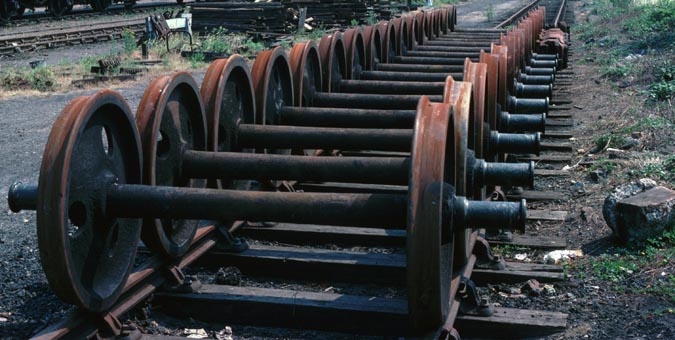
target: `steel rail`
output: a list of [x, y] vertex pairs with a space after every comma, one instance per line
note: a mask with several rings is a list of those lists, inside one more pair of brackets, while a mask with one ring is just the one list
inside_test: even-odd
[[130, 19], [109, 23], [109, 22], [90, 26], [61, 28], [44, 31], [39, 31], [34, 34], [28, 33], [21, 33], [0, 38], [0, 55], [8, 55], [22, 52], [24, 49], [33, 50], [41, 48], [50, 48], [71, 45], [75, 45], [104, 40], [111, 40], [115, 38], [119, 38], [125, 29], [129, 29], [136, 34], [144, 32], [145, 26], [145, 19]]
[[[121, 297], [106, 314], [98, 315], [98, 321], [102, 321], [110, 315], [119, 318], [147, 298], [159, 288], [168, 281], [162, 271], [169, 263], [161, 259], [161, 255], [156, 255], [146, 260], [133, 271], [127, 280]], [[65, 337], [75, 339], [83, 339], [95, 336], [99, 330], [95, 322], [97, 316], [83, 312], [79, 309], [75, 309], [62, 319], [42, 330], [31, 338], [35, 340], [60, 339]], [[181, 270], [188, 266], [216, 245], [217, 234], [215, 225], [202, 227], [197, 231], [190, 248], [175, 267]]]
[[552, 27], [558, 28], [560, 23], [564, 17], [567, 7], [567, 0], [559, 0], [561, 1], [561, 3], [560, 7], [559, 7], [555, 18]]
[[494, 29], [498, 29], [503, 28], [511, 24], [519, 19], [529, 12], [532, 8], [536, 7], [540, 2], [540, 0], [534, 0], [527, 5], [523, 7], [514, 14], [494, 27]]

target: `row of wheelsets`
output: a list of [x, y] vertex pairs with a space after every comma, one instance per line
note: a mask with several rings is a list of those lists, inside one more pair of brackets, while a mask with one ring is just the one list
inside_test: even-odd
[[[449, 6], [324, 36], [319, 42], [298, 43], [288, 52], [281, 48], [260, 52], [251, 65], [238, 55], [212, 62], [200, 87], [192, 76], [184, 71], [155, 79], [145, 91], [135, 116], [121, 94], [108, 90], [75, 99], [62, 110], [49, 135], [37, 185], [13, 184], [8, 196], [12, 211], [37, 210], [37, 229], [42, 264], [51, 287], [62, 300], [96, 313], [109, 309], [119, 298], [132, 268], [139, 241], [169, 261], [179, 258], [189, 249], [196, 230], [207, 221], [216, 221], [224, 234], [233, 233], [243, 224], [234, 221], [296, 223], [406, 229], [408, 310], [412, 330], [425, 331], [443, 326], [452, 310], [451, 274], [469, 266], [477, 230], [525, 229], [526, 203], [487, 200], [494, 188], [534, 185], [534, 163], [504, 163], [506, 153], [539, 153], [555, 73], [560, 64], [560, 54], [538, 54], [533, 50], [544, 27], [544, 8], [535, 9], [510, 30], [457, 30], [455, 8]], [[339, 192], [293, 192], [292, 186], [302, 182], [381, 184], [403, 187], [406, 191], [343, 190]]]

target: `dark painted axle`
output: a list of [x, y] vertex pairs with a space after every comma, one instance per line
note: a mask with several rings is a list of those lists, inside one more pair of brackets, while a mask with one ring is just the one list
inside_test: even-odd
[[555, 77], [553, 74], [549, 75], [529, 75], [524, 73], [520, 73], [518, 77], [518, 81], [524, 84], [537, 85], [546, 85], [554, 83]]
[[[183, 157], [183, 178], [210, 178], [285, 180], [315, 181], [408, 185], [410, 176], [410, 157], [325, 157], [244, 153], [187, 151]], [[493, 163], [478, 159], [470, 159], [468, 166], [474, 170], [474, 185], [479, 186], [511, 185], [526, 186], [532, 184], [534, 179], [533, 164], [521, 163]]]
[[[105, 216], [123, 218], [161, 218], [184, 219], [264, 221], [370, 227], [405, 228], [407, 223], [408, 195], [402, 194], [299, 193], [244, 191], [153, 186], [111, 183], [104, 194], [102, 201], [94, 205], [101, 211], [95, 212]], [[474, 227], [523, 229], [525, 224], [525, 201], [517, 203], [470, 201], [463, 197], [451, 195], [445, 202], [444, 210], [452, 214], [452, 219], [446, 222], [446, 226], [451, 227], [451, 223], [467, 228]], [[38, 186], [13, 183], [8, 193], [8, 203], [13, 212], [37, 209]]]
[[540, 114], [511, 114], [505, 111], [500, 111], [499, 126], [499, 131], [510, 132], [539, 132], [544, 133], [546, 126], [546, 115], [542, 113]]
[[[271, 126], [248, 124], [241, 124], [238, 130], [237, 145], [241, 148], [301, 149], [372, 150], [409, 152], [411, 150], [412, 136], [413, 131], [409, 129], [357, 129], [302, 127], [292, 126]], [[500, 133], [496, 131], [490, 131], [487, 136], [488, 153], [537, 153], [540, 148], [540, 139], [537, 135]]]
[[507, 111], [514, 114], [542, 113], [548, 113], [549, 107], [549, 98], [538, 99], [540, 98], [517, 98], [513, 96], [507, 96]]

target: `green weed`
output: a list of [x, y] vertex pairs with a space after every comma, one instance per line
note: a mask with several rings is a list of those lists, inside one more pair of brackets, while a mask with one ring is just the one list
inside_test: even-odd
[[494, 20], [494, 7], [492, 3], [493, 2], [489, 2], [485, 14], [487, 18], [488, 21], [490, 22]]
[[675, 81], [668, 81], [661, 80], [661, 81], [653, 83], [648, 86], [647, 92], [648, 98], [657, 101], [665, 101], [671, 99], [675, 96]]
[[124, 53], [128, 56], [132, 55], [135, 50], [136, 50], [136, 40], [134, 32], [128, 29], [125, 29], [122, 34], [122, 41]]

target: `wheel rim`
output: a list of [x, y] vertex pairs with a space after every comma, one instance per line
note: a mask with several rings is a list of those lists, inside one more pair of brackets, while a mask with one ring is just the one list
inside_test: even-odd
[[321, 91], [322, 77], [321, 65], [318, 50], [316, 44], [312, 41], [295, 44], [290, 53], [290, 61], [293, 77], [294, 91], [294, 101], [297, 106], [303, 107], [312, 106], [314, 93]]
[[[171, 76], [165, 76], [155, 79], [146, 90], [138, 109], [136, 120], [141, 137], [144, 159], [144, 181], [145, 185], [202, 188], [206, 187], [206, 181], [202, 179], [187, 179], [180, 176], [182, 164], [182, 155], [185, 150], [207, 151], [207, 142], [204, 109], [196, 82], [187, 72], [178, 72]], [[188, 250], [199, 223], [197, 220], [148, 219], [143, 222], [142, 238], [145, 243], [154, 250], [166, 256], [173, 258], [181, 256]]]
[[379, 25], [371, 25], [366, 27], [364, 31], [364, 38], [367, 46], [366, 53], [366, 69], [370, 70], [374, 70], [376, 64], [382, 60], [382, 43]]
[[384, 36], [383, 43], [383, 59], [385, 63], [391, 63], [396, 55], [397, 48], [396, 29], [394, 22], [390, 20], [390, 22], [385, 23], [381, 26], [385, 33], [382, 35]]
[[[456, 194], [460, 196], [467, 196], [467, 153], [468, 144], [470, 111], [472, 96], [471, 83], [467, 82], [457, 82], [459, 86], [456, 97], [452, 105], [452, 122], [454, 157], [454, 173]], [[466, 264], [471, 254], [470, 243], [471, 229], [462, 229], [460, 230], [455, 230], [455, 245], [453, 258], [454, 266], [460, 267]]]
[[336, 31], [334, 34], [325, 36], [320, 40], [319, 47], [320, 60], [322, 61], [321, 67], [323, 75], [323, 82], [322, 87], [325, 92], [335, 92], [339, 91], [339, 84], [342, 79], [347, 79], [346, 55], [342, 33]]
[[[208, 151], [227, 152], [237, 152], [254, 153], [255, 149], [239, 149], [236, 144], [236, 130], [240, 124], [255, 124], [255, 104], [252, 83], [249, 68], [244, 58], [238, 55], [234, 55], [227, 59], [218, 59], [210, 65], [205, 75], [201, 90], [201, 94], [205, 104], [208, 141]], [[251, 189], [251, 181], [239, 180], [233, 180], [222, 178], [210, 186], [226, 189], [247, 190]]]
[[481, 51], [480, 58], [480, 62], [487, 65], [486, 98], [486, 114], [485, 121], [489, 124], [489, 128], [495, 130], [499, 131], [499, 122], [497, 114], [498, 87], [499, 85], [499, 59], [498, 55]]
[[256, 121], [258, 124], [271, 125], [279, 125], [281, 120], [281, 109], [285, 106], [294, 106], [292, 77], [288, 59], [284, 51], [280, 46], [272, 50], [263, 51], [258, 54], [252, 67], [251, 75], [253, 80], [253, 85], [256, 96]]
[[409, 188], [408, 222], [406, 239], [407, 265], [408, 308], [413, 329], [420, 331], [435, 329], [444, 322], [448, 314], [450, 298], [450, 283], [452, 276], [452, 239], [444, 241], [442, 231], [444, 227], [442, 201], [447, 187], [443, 186], [446, 158], [447, 137], [451, 108], [449, 104], [442, 103], [432, 104], [424, 95], [418, 105], [412, 145], [412, 155]]
[[346, 30], [343, 36], [343, 40], [347, 49], [346, 53], [347, 59], [346, 72], [347, 79], [360, 79], [361, 73], [364, 69], [365, 58], [365, 45], [361, 28], [358, 28]]
[[38, 190], [37, 233], [42, 264], [52, 289], [63, 300], [91, 311], [107, 310], [119, 297], [133, 265], [141, 228], [141, 219], [120, 219], [107, 217], [100, 206], [108, 186], [115, 184], [141, 184], [141, 154], [139, 137], [127, 104], [119, 94], [108, 89], [87, 97], [78, 97], [65, 107], [55, 122], [50, 134], [42, 161]]

